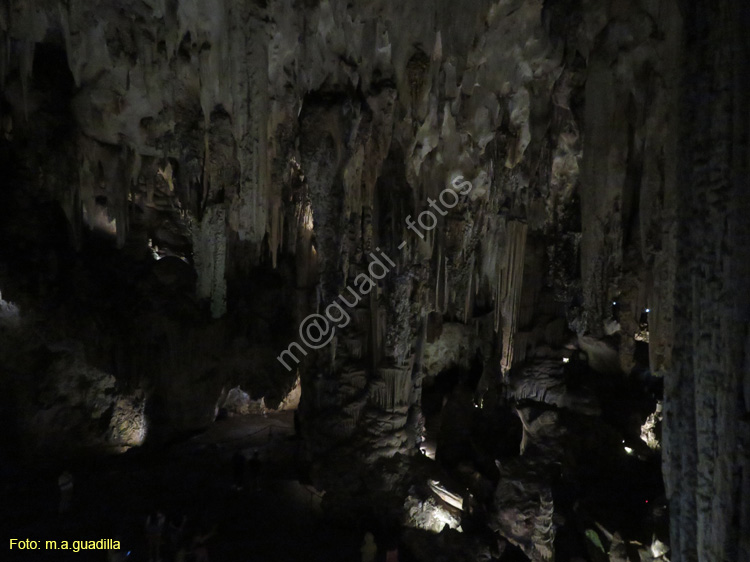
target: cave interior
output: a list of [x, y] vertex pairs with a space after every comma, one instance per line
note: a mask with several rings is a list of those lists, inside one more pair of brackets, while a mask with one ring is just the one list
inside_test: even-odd
[[750, 562], [750, 40], [750, 7], [732, 0], [400, 0], [64, 0], [5, 0], [0, 6], [0, 457], [4, 559], [34, 561], [325, 562]]

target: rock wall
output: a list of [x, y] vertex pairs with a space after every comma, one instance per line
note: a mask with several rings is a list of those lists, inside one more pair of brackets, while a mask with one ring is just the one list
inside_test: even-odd
[[747, 147], [748, 115], [747, 76], [748, 46], [744, 31], [748, 23], [748, 10], [731, 2], [699, 3], [684, 7], [686, 67], [681, 109], [683, 114], [679, 160], [680, 201], [677, 207], [678, 224], [674, 320], [673, 370], [666, 380], [664, 473], [672, 508], [672, 543], [681, 560], [744, 560], [750, 556], [750, 537], [748, 458], [748, 318], [750, 310], [746, 285], [748, 277], [748, 164]]

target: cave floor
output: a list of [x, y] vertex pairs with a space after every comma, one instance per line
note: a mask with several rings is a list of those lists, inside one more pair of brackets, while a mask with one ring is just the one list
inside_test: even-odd
[[[294, 439], [293, 416], [290, 411], [276, 414], [243, 416], [217, 421], [205, 432], [158, 449], [134, 448], [124, 454], [78, 458], [66, 464], [76, 480], [71, 511], [65, 516], [58, 515], [57, 477], [67, 466], [49, 457], [5, 468], [2, 525], [9, 537], [62, 541], [120, 539], [124, 551], [132, 552], [126, 561], [148, 561], [145, 531], [145, 517], [157, 505], [167, 516], [167, 521], [177, 522], [187, 515], [186, 535], [215, 530], [207, 545], [210, 562], [350, 561], [359, 559], [361, 533], [332, 526], [321, 517], [319, 496], [312, 488], [299, 483], [295, 469], [299, 441]], [[246, 477], [246, 486], [240, 492], [233, 489], [231, 457], [238, 448], [246, 451], [259, 450], [262, 459], [258, 490]], [[107, 560], [103, 551], [40, 551], [19, 553], [18, 558], [28, 561]], [[171, 562], [173, 555], [165, 543], [162, 560]]]

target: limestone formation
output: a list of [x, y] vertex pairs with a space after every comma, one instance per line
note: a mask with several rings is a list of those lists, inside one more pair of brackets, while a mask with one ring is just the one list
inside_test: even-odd
[[[524, 556], [536, 562], [602, 556], [624, 561], [636, 543], [667, 546], [672, 562], [750, 561], [750, 290], [750, 197], [748, 193], [748, 10], [732, 0], [579, 0], [390, 1], [296, 0], [6, 0], [0, 7], [0, 358], [2, 447], [17, 453], [101, 451], [164, 443], [209, 426], [217, 417], [296, 410], [306, 482], [325, 492], [322, 507], [335, 521], [411, 525], [402, 537], [416, 560], [489, 560]], [[326, 341], [304, 341], [303, 321], [311, 315], [329, 324]], [[424, 490], [430, 480], [443, 482], [463, 511]], [[670, 532], [654, 506], [669, 502]]]

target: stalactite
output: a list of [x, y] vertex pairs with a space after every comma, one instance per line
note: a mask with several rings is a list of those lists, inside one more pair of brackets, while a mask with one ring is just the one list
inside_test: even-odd
[[467, 323], [470, 316], [471, 311], [472, 295], [472, 287], [474, 272], [474, 263], [475, 259], [473, 255], [472, 256], [469, 263], [469, 276], [467, 284], [464, 305], [464, 311], [463, 322]]
[[373, 383], [371, 393], [372, 398], [379, 407], [387, 411], [392, 411], [402, 406], [408, 405], [411, 392], [412, 383], [411, 378], [411, 366], [404, 368], [384, 368], [378, 369], [379, 380]]
[[210, 120], [210, 114], [206, 114], [204, 110], [204, 119], [203, 150], [203, 161], [201, 181], [202, 187], [202, 193], [200, 201], [200, 208], [203, 212], [203, 207], [207, 202], [210, 189], [211, 177], [211, 171], [209, 167], [210, 158], [211, 154], [209, 138]]
[[198, 274], [197, 293], [199, 297], [211, 299], [211, 313], [214, 318], [221, 317], [226, 311], [226, 281], [225, 276], [226, 254], [226, 229], [225, 210], [220, 207], [209, 207], [199, 225], [193, 228], [193, 241], [195, 270]]
[[496, 316], [496, 330], [502, 324], [502, 353], [501, 366], [505, 373], [513, 366], [515, 339], [523, 281], [523, 270], [527, 229], [527, 225], [518, 221], [508, 221], [506, 229], [506, 240], [502, 250], [504, 255], [504, 259], [499, 260], [498, 265], [500, 269], [499, 282], [497, 287]]
[[372, 290], [369, 295], [370, 323], [370, 335], [371, 347], [370, 351], [371, 357], [371, 368], [374, 372], [377, 368], [381, 357], [383, 347], [382, 346], [383, 339], [381, 337], [381, 316], [379, 312], [376, 290]]
[[435, 292], [435, 296], [434, 301], [436, 309], [440, 309], [440, 288], [442, 265], [442, 249], [439, 245], [438, 250], [438, 257], [436, 271]]
[[449, 307], [450, 297], [449, 273], [448, 262], [448, 258], [446, 257], [444, 261], [444, 282], [443, 295], [442, 312], [443, 314], [447, 313]]
[[271, 203], [271, 209], [269, 215], [269, 224], [268, 228], [269, 236], [269, 248], [271, 253], [272, 263], [272, 267], [276, 269], [278, 249], [283, 246], [283, 217], [281, 213], [281, 202], [275, 198]]
[[[559, 194], [542, 171], [533, 179], [535, 167], [554, 166], [536, 149], [556, 134], [556, 117], [548, 115], [551, 86], [563, 65], [540, 24], [540, 2], [527, 2], [514, 11], [463, 6], [454, 13], [482, 22], [476, 38], [438, 31], [440, 22], [425, 21], [426, 37], [398, 37], [387, 6], [359, 17], [357, 3], [313, 2], [292, 17], [283, 3], [223, 1], [206, 2], [150, 0], [135, 8], [140, 15], [102, 24], [92, 3], [70, 0], [58, 5], [68, 61], [76, 86], [75, 117], [82, 130], [78, 187], [71, 198], [69, 215], [103, 209], [105, 198], [115, 220], [118, 246], [125, 243], [129, 229], [126, 196], [143, 167], [152, 176], [151, 158], [176, 161], [175, 178], [164, 177], [172, 194], [189, 192], [195, 219], [192, 231], [198, 297], [209, 300], [213, 318], [225, 314], [227, 283], [239, 288], [254, 273], [265, 241], [280, 285], [272, 288], [281, 305], [292, 293], [297, 317], [290, 330], [312, 309], [319, 313], [335, 299], [345, 284], [367, 268], [367, 255], [379, 244], [384, 251], [401, 229], [410, 245], [397, 259], [398, 267], [350, 312], [354, 322], [299, 370], [312, 387], [309, 409], [319, 415], [322, 436], [313, 448], [338, 447], [329, 437], [367, 436], [362, 457], [351, 456], [357, 479], [367, 452], [383, 456], [406, 450], [407, 439], [397, 432], [420, 406], [419, 382], [411, 363], [420, 361], [429, 313], [462, 328], [468, 336], [448, 343], [468, 354], [500, 342], [504, 372], [524, 358], [526, 332], [517, 334], [519, 325], [534, 320], [531, 304], [520, 315], [528, 219], [535, 241], [546, 236], [552, 212], [541, 200], [568, 199], [576, 188], [577, 176]], [[422, 238], [403, 227], [403, 216], [426, 208], [424, 201], [453, 169], [474, 173], [473, 191]], [[178, 330], [168, 330], [163, 369], [168, 374], [190, 368], [194, 342]], [[138, 204], [162, 218], [172, 201], [165, 203], [164, 186], [153, 177], [141, 188]], [[20, 48], [25, 112], [33, 57], [25, 55], [34, 38], [14, 38]], [[140, 147], [116, 168], [98, 153], [118, 145]], [[415, 58], [406, 77], [404, 67], [416, 46], [434, 43], [431, 59]], [[257, 295], [242, 295], [229, 322], [251, 322], [243, 307]], [[277, 171], [298, 155], [303, 160], [293, 181]], [[550, 520], [540, 516], [536, 543], [549, 539]], [[494, 317], [473, 319], [473, 309], [486, 306], [494, 303]], [[537, 494], [529, 502], [551, 512], [546, 496]], [[655, 315], [672, 304], [656, 297]], [[111, 46], [113, 73], [102, 71]], [[286, 310], [271, 322], [274, 330], [287, 315]], [[580, 156], [570, 142], [570, 161]], [[312, 369], [326, 374], [316, 381]]]

